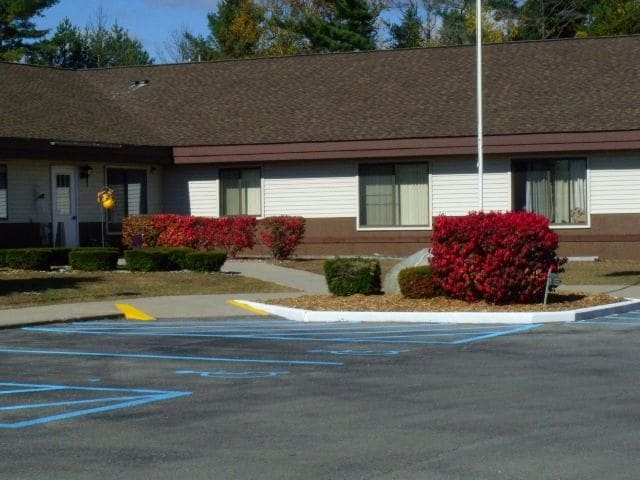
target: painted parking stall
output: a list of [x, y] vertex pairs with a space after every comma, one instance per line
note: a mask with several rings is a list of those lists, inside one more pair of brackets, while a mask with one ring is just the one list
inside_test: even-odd
[[271, 340], [293, 342], [312, 342], [364, 344], [453, 345], [481, 341], [500, 336], [518, 333], [538, 328], [541, 324], [521, 325], [460, 325], [438, 324], [376, 324], [360, 323], [354, 324], [318, 323], [308, 324], [282, 320], [234, 321], [221, 322], [159, 322], [152, 324], [124, 324], [120, 322], [82, 322], [54, 326], [24, 327], [26, 331], [68, 334], [123, 336], [185, 337], [248, 340]]
[[617, 326], [622, 327], [640, 327], [640, 310], [634, 310], [626, 312], [608, 315], [582, 320], [578, 320], [576, 324], [588, 324], [607, 326], [613, 327]]
[[[48, 376], [41, 381], [28, 381], [15, 377], [16, 368], [0, 368], [0, 429], [12, 430], [73, 420], [80, 421], [83, 417], [110, 414], [144, 408], [154, 408], [154, 404], [184, 401], [203, 389], [220, 388], [242, 381], [250, 388], [258, 388], [263, 382], [289, 382], [297, 376], [310, 373], [328, 375], [374, 360], [383, 365], [416, 349], [447, 348], [525, 332], [534, 329], [540, 325], [485, 325], [334, 323], [306, 324], [272, 317], [263, 319], [133, 322], [108, 320], [27, 327], [15, 331], [15, 341], [0, 344], [1, 365], [24, 365], [61, 373], [59, 378]], [[130, 384], [100, 378], [98, 371], [104, 370], [116, 379], [129, 377], [119, 372], [131, 372], [138, 383]]]

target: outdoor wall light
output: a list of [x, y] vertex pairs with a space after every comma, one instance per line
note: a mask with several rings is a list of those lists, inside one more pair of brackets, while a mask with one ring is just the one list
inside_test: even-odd
[[79, 169], [80, 178], [86, 180], [86, 184], [88, 187], [89, 178], [93, 170], [93, 169], [90, 165], [86, 164], [82, 166]]

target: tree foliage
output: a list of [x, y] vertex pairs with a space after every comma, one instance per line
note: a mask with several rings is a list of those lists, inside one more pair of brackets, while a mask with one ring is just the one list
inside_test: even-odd
[[264, 30], [265, 12], [264, 8], [258, 5], [252, 0], [222, 0], [218, 5], [218, 12], [208, 14], [208, 20], [212, 43], [223, 58], [240, 58], [255, 55], [258, 51]]
[[44, 10], [56, 4], [59, 0], [0, 0], [0, 60], [11, 61], [19, 61], [32, 50], [32, 44], [46, 35], [49, 30], [38, 29], [32, 19], [36, 16], [42, 16]]
[[400, 24], [390, 24], [389, 31], [391, 38], [391, 44], [392, 48], [411, 48], [423, 46], [426, 42], [422, 30], [422, 21], [419, 15], [417, 4], [412, 1], [402, 13]]
[[594, 4], [590, 14], [590, 20], [585, 29], [578, 32], [578, 35], [600, 36], [615, 35], [640, 34], [640, 0], [600, 0]]
[[107, 26], [104, 15], [99, 12], [97, 16], [95, 25], [89, 26], [83, 30], [72, 24], [69, 19], [64, 19], [58, 26], [53, 35], [37, 44], [27, 58], [30, 63], [41, 64], [65, 68], [73, 68], [77, 69], [149, 64], [154, 61], [144, 49], [140, 41], [130, 36], [127, 30], [115, 23], [111, 27]]
[[366, 0], [326, 0], [326, 8], [318, 11], [309, 13], [303, 12], [299, 19], [293, 23], [294, 30], [304, 36], [309, 45], [310, 50], [314, 52], [322, 52], [372, 50], [376, 48], [375, 40], [376, 32], [376, 21], [379, 14]]

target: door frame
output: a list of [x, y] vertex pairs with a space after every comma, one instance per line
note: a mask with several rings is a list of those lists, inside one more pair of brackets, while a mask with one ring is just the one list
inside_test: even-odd
[[[78, 206], [77, 208], [78, 196], [78, 178], [77, 167], [73, 165], [52, 165], [50, 173], [51, 202], [52, 242], [55, 247], [57, 242], [58, 223], [62, 221], [64, 225], [65, 243], [63, 246], [68, 247], [77, 247], [79, 244]], [[69, 215], [60, 215], [57, 210], [57, 174], [69, 175], [70, 183], [70, 211]]]

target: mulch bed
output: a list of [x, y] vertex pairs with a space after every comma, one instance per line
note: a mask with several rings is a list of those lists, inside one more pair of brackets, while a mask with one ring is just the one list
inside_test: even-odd
[[329, 295], [307, 295], [293, 298], [281, 299], [270, 299], [266, 303], [308, 310], [323, 311], [370, 311], [393, 312], [413, 311], [428, 312], [501, 312], [559, 311], [571, 310], [609, 304], [619, 302], [625, 299], [603, 294], [559, 293], [549, 294], [548, 305], [543, 309], [542, 304], [524, 304], [494, 305], [483, 302], [470, 303], [463, 301], [440, 297], [428, 299], [408, 299], [398, 295], [356, 295], [345, 297], [337, 297]]

